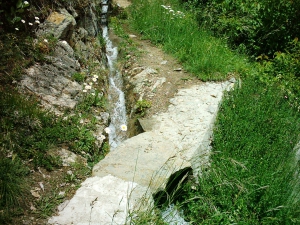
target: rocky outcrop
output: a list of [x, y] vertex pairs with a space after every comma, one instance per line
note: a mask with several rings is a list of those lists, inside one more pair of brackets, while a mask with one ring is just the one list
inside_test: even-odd
[[[26, 70], [20, 85], [21, 89], [28, 91], [39, 96], [43, 105], [59, 114], [64, 108], [73, 109], [76, 105], [81, 97], [82, 84], [79, 84], [74, 78], [74, 74], [81, 73], [88, 77], [91, 73], [98, 74], [103, 71], [106, 61], [105, 51], [96, 37], [101, 31], [99, 19], [96, 9], [96, 5], [94, 1], [90, 1], [83, 7], [77, 7], [75, 11], [71, 3], [67, 8], [61, 8], [51, 13], [48, 17], [39, 27], [36, 33], [38, 38], [36, 41], [39, 48], [44, 46], [45, 60], [41, 63], [37, 63]], [[49, 50], [49, 38], [57, 40], [57, 44]], [[92, 71], [87, 68], [87, 62], [93, 63], [95, 69]]]

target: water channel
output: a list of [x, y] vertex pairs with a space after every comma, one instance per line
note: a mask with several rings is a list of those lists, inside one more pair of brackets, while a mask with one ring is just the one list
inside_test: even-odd
[[109, 109], [111, 121], [109, 125], [109, 141], [110, 149], [112, 150], [117, 147], [120, 143], [126, 139], [126, 133], [127, 125], [125, 99], [124, 92], [122, 91], [123, 87], [123, 81], [122, 76], [120, 72], [116, 67], [116, 63], [118, 54], [118, 48], [115, 46], [113, 44], [109, 37], [109, 30], [107, 24], [107, 16], [109, 5], [108, 0], [102, 0], [102, 14], [101, 21], [103, 33], [102, 34], [104, 40], [106, 44], [106, 54], [108, 63], [109, 75], [109, 88], [108, 93]]
[[[115, 149], [119, 144], [127, 138], [126, 133], [121, 127], [126, 127], [127, 121], [126, 115], [125, 96], [123, 90], [123, 81], [121, 72], [116, 68], [117, 57], [118, 55], [118, 50], [116, 46], [114, 46], [109, 36], [109, 31], [107, 21], [107, 17], [109, 5], [109, 0], [102, 0], [102, 15], [101, 19], [103, 34], [102, 34], [106, 44], [106, 54], [108, 63], [109, 75], [109, 86], [108, 97], [110, 108], [110, 115], [111, 121], [109, 127], [110, 130], [109, 135], [109, 144], [111, 150]], [[169, 205], [166, 209], [162, 211], [162, 217], [167, 224], [172, 225], [187, 225], [189, 224], [181, 217], [181, 213], [173, 205]]]

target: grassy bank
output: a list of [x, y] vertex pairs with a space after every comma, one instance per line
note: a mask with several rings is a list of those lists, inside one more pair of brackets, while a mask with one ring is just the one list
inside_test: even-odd
[[141, 33], [144, 37], [149, 39], [154, 43], [161, 46], [167, 52], [175, 56], [183, 65], [186, 70], [195, 74], [200, 79], [205, 81], [210, 80], [222, 80], [226, 78], [228, 74], [246, 72], [247, 68], [247, 58], [243, 56], [236, 54], [229, 50], [225, 40], [218, 39], [213, 37], [208, 30], [201, 29], [198, 25], [193, 14], [183, 10], [174, 0], [169, 3], [166, 1], [134, 1], [130, 13], [131, 23], [134, 29]]
[[210, 32], [196, 25], [193, 15], [182, 8], [176, 0], [164, 1], [134, 1], [130, 11], [130, 23], [134, 29], [175, 57], [183, 63], [185, 69], [195, 74], [199, 79], [216, 81], [226, 79], [230, 75], [242, 77], [242, 87], [226, 94], [220, 109], [214, 129], [214, 137], [211, 161], [211, 167], [200, 179], [199, 184], [190, 181], [184, 188], [184, 199], [177, 204], [185, 211], [185, 218], [193, 224], [298, 224], [300, 220], [300, 196], [299, 183], [295, 175], [299, 170], [299, 165], [296, 161], [294, 147], [299, 140], [300, 120], [295, 101], [299, 97], [292, 87], [293, 83], [298, 82], [293, 78], [288, 81], [278, 78], [277, 73], [284, 73], [288, 70], [279, 69], [275, 59], [267, 68], [266, 64], [250, 63], [247, 58], [229, 49], [225, 41], [211, 37]]

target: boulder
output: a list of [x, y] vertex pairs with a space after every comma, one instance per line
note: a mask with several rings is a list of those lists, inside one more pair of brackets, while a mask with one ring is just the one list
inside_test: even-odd
[[52, 12], [43, 24], [41, 24], [37, 33], [38, 36], [43, 36], [52, 35], [56, 38], [62, 40], [70, 41], [74, 28], [76, 24], [75, 18], [70, 14], [68, 12], [66, 9], [60, 9], [59, 12]]

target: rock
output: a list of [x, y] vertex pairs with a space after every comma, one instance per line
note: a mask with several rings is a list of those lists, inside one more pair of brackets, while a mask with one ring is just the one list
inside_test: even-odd
[[156, 88], [160, 86], [164, 83], [166, 82], [166, 78], [164, 77], [162, 77], [158, 79], [157, 80], [153, 86], [152, 85], [151, 91], [153, 92]]
[[175, 68], [174, 71], [182, 71], [182, 68]]
[[87, 161], [84, 157], [77, 155], [74, 153], [70, 151], [63, 148], [59, 150], [58, 149], [57, 154], [60, 156], [63, 163], [63, 166], [69, 166], [74, 163], [79, 162], [81, 162], [85, 164], [83, 165], [87, 165]]
[[151, 196], [147, 195], [147, 187], [143, 187], [134, 182], [130, 182], [108, 175], [102, 178], [98, 177], [92, 177], [83, 182], [73, 198], [60, 207], [60, 211], [57, 216], [51, 217], [48, 221], [48, 223], [58, 225], [83, 224], [97, 225], [102, 224], [112, 224], [112, 220], [114, 224], [125, 224], [128, 214], [136, 209], [142, 210], [145, 206], [141, 204], [139, 200], [144, 197], [144, 202], [146, 206], [151, 206], [152, 199]]
[[72, 80], [72, 75], [80, 69], [80, 65], [75, 58], [73, 49], [69, 45], [66, 41], [59, 41], [54, 52], [53, 56], [46, 56], [49, 62], [42, 64], [36, 64], [26, 70], [26, 75], [24, 75], [20, 83], [21, 84], [21, 88], [29, 90], [41, 97], [45, 106], [48, 108], [51, 108], [51, 106], [57, 106], [62, 109], [67, 108], [73, 109], [77, 103], [76, 98], [83, 88], [78, 83]]
[[59, 12], [52, 12], [42, 25], [41, 24], [37, 32], [38, 37], [39, 36], [43, 36], [52, 35], [57, 39], [70, 41], [74, 28], [76, 24], [75, 18], [70, 14], [68, 12], [66, 9], [60, 9]]

